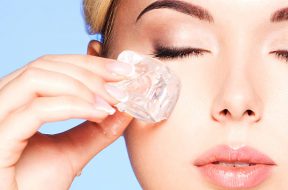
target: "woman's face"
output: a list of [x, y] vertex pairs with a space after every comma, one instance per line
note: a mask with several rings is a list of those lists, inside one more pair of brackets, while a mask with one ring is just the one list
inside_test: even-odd
[[203, 190], [214, 189], [266, 189], [287, 189], [288, 172], [288, 116], [288, 47], [288, 9], [284, 9], [288, 4], [288, 0], [204, 0], [162, 1], [161, 5], [151, 6], [139, 17], [138, 16], [144, 9], [157, 1], [153, 0], [121, 0], [114, 25], [114, 32], [109, 57], [116, 58], [121, 51], [128, 49], [159, 58], [179, 77], [182, 83], [182, 88], [179, 100], [170, 118], [164, 122], [154, 125], [149, 125], [134, 119], [125, 133], [125, 137], [132, 165], [139, 182], [144, 189], [199, 189]]

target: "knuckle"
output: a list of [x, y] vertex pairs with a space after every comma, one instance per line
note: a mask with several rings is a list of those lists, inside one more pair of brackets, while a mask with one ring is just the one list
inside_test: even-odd
[[92, 73], [89, 71], [85, 69], [79, 69], [77, 72], [77, 73], [81, 79], [89, 81], [88, 80], [92, 77], [93, 77]]
[[97, 90], [97, 86], [99, 86], [100, 84], [100, 86], [105, 84], [105, 80], [102, 77], [91, 72], [86, 70], [83, 70], [83, 72], [82, 70], [80, 74], [79, 72], [80, 77], [85, 81], [87, 82], [84, 82], [88, 84], [88, 85], [93, 83], [94, 84], [96, 85], [92, 86], [94, 88], [91, 90]]
[[70, 85], [66, 87], [70, 88], [71, 91], [78, 92], [84, 91], [84, 88], [82, 83], [76, 80], [71, 80]]
[[33, 61], [26, 65], [26, 70], [30, 68], [35, 67], [37, 64], [37, 60]]
[[28, 111], [29, 109], [29, 112], [38, 113], [40, 112], [38, 104], [39, 105], [41, 103], [41, 99], [35, 99], [35, 100], [28, 104], [24, 109], [24, 110]]
[[35, 100], [29, 103], [22, 109], [21, 110], [22, 113], [25, 113], [29, 115], [29, 117], [30, 117], [34, 118], [32, 119], [38, 121], [40, 123], [44, 122], [42, 118], [41, 119], [41, 114], [42, 112], [40, 104], [41, 104], [42, 100], [40, 99], [35, 99]]
[[53, 57], [53, 55], [47, 54], [45, 55], [43, 55], [36, 60], [40, 61], [44, 61], [51, 60]]
[[37, 60], [39, 59], [35, 60], [26, 65], [25, 69], [26, 68], [25, 70], [36, 67], [38, 64], [39, 60]]
[[40, 69], [38, 69], [34, 67], [30, 67], [28, 68], [22, 73], [22, 77], [24, 80], [25, 81], [33, 83], [34, 80], [39, 77], [39, 73], [38, 75]]
[[38, 115], [37, 113], [41, 113], [42, 109], [41, 110], [41, 105], [43, 105], [43, 100], [40, 98], [38, 98], [28, 104], [26, 108], [25, 107], [26, 111], [35, 113], [37, 115]]
[[88, 82], [94, 85], [92, 86], [91, 87], [92, 91], [95, 92], [99, 91], [101, 89], [98, 89], [104, 87], [104, 86], [107, 82], [100, 76], [92, 74], [89, 76], [85, 76], [89, 78], [86, 80], [90, 81]]
[[36, 67], [39, 63], [43, 64], [42, 63], [47, 61], [47, 60], [51, 59], [51, 57], [50, 59], [51, 55], [44, 55], [32, 61], [25, 66], [26, 69], [28, 69], [32, 67]]
[[90, 91], [83, 83], [77, 80], [73, 80], [71, 81], [69, 86], [67, 86], [71, 92], [72, 92], [79, 95], [84, 94], [92, 95], [94, 93], [90, 92]]

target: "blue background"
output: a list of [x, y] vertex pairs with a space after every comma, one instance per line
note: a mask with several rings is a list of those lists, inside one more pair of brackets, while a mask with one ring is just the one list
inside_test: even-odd
[[[90, 39], [86, 32], [84, 22], [81, 11], [81, 0], [51, 0], [47, 1], [31, 0], [0, 0], [0, 72], [0, 77], [2, 77], [42, 55], [49, 54], [85, 54], [88, 43]], [[129, 190], [134, 190], [141, 189], [132, 171], [126, 149], [125, 143], [123, 137], [117, 140], [117, 141], [97, 155], [84, 169], [80, 177], [77, 177], [71, 187], [71, 190], [96, 190], [110, 190], [114, 189]], [[50, 133], [57, 133], [66, 130], [83, 122], [85, 120], [73, 120], [46, 124], [41, 128], [41, 132]]]

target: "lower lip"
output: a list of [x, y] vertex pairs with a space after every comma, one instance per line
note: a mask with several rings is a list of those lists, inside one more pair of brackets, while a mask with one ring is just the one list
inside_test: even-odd
[[252, 188], [257, 186], [264, 182], [270, 175], [271, 173], [272, 165], [267, 165], [259, 164], [251, 166], [243, 167], [230, 167], [221, 165], [211, 164], [206, 164], [208, 165], [199, 166], [198, 168], [203, 176], [209, 180], [212, 183], [218, 186], [230, 189], [239, 189]]

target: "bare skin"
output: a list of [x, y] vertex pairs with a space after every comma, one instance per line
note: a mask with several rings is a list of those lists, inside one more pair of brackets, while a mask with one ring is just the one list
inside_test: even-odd
[[[277, 166], [273, 167], [272, 174], [267, 180], [253, 188], [258, 190], [287, 189], [288, 153], [288, 127], [287, 112], [288, 100], [287, 91], [288, 71], [286, 55], [288, 45], [287, 34], [288, 28], [287, 19], [278, 20], [282, 15], [275, 16], [278, 11], [288, 6], [288, 1], [284, 0], [195, 0], [184, 0], [205, 10], [210, 14], [209, 21], [202, 19], [167, 8], [154, 9], [146, 13], [136, 22], [137, 15], [156, 0], [122, 0], [115, 21], [115, 39], [112, 43], [109, 57], [114, 57], [124, 49], [129, 49], [152, 56], [161, 55], [157, 57], [166, 64], [179, 76], [182, 83], [182, 89], [179, 100], [174, 111], [168, 120], [156, 126], [148, 126], [134, 119], [125, 133], [125, 137], [131, 162], [137, 177], [143, 189], [148, 190], [168, 189], [211, 190], [225, 188], [216, 186], [202, 176], [192, 162], [209, 149], [221, 144], [229, 145], [234, 140], [229, 138], [228, 132], [242, 128], [246, 130], [244, 138], [239, 141], [245, 145], [252, 147], [264, 153], [274, 160]], [[187, 56], [166, 59], [155, 49], [158, 44], [167, 47], [188, 48], [196, 48], [204, 50]]]
[[[59, 105], [59, 101], [52, 103], [54, 99], [49, 99], [49, 103], [40, 101], [34, 96], [24, 101], [10, 100], [13, 95], [27, 91], [39, 95], [38, 89], [23, 88], [23, 84], [31, 84], [31, 78], [40, 77], [34, 69], [23, 77], [18, 74], [28, 72], [30, 67], [8, 76], [0, 81], [0, 105], [8, 104], [5, 109], [1, 107], [0, 138], [0, 180], [7, 181], [1, 189], [33, 189], [46, 188], [47, 181], [56, 186], [48, 189], [68, 189], [76, 175], [91, 158], [121, 135], [125, 128], [125, 137], [132, 165], [139, 181], [144, 190], [173, 189], [199, 189], [204, 190], [225, 189], [213, 185], [202, 177], [192, 162], [206, 150], [220, 144], [229, 144], [227, 132], [245, 126], [247, 133], [244, 143], [261, 151], [274, 160], [277, 165], [268, 179], [252, 190], [287, 189], [288, 153], [287, 148], [288, 144], [287, 111], [288, 104], [287, 91], [288, 72], [287, 63], [288, 29], [286, 20], [279, 22], [272, 22], [271, 17], [275, 12], [288, 6], [287, 0], [237, 0], [233, 1], [223, 0], [186, 0], [186, 2], [199, 6], [208, 11], [213, 18], [213, 22], [209, 22], [169, 9], [157, 9], [145, 14], [136, 22], [137, 18], [141, 11], [156, 0], [121, 0], [114, 25], [113, 39], [107, 57], [114, 60], [121, 51], [128, 49], [152, 56], [160, 53], [155, 50], [155, 45], [183, 48], [197, 48], [202, 50], [187, 56], [165, 59], [159, 56], [180, 78], [183, 86], [179, 100], [174, 111], [168, 120], [160, 124], [151, 126], [118, 113], [109, 117], [103, 113], [91, 114], [92, 107], [82, 101], [93, 102], [93, 94], [101, 94], [108, 103], [113, 105], [113, 98], [106, 96], [102, 88], [91, 89], [91, 94], [84, 90], [60, 91], [56, 89], [48, 92], [44, 89], [40, 94], [45, 97], [52, 92], [58, 96], [64, 94], [70, 111]], [[86, 122], [72, 130], [56, 136], [44, 136], [36, 132], [42, 123], [53, 121], [74, 118], [85, 118], [91, 122]], [[61, 62], [72, 64], [78, 63], [78, 67], [85, 67], [88, 62], [81, 59], [77, 61], [69, 56], [46, 57], [44, 62]], [[117, 136], [104, 136], [102, 129], [110, 129], [114, 118], [123, 118], [123, 123], [118, 125]], [[92, 42], [88, 49], [89, 55], [99, 55], [99, 44]], [[12, 78], [20, 78], [20, 82], [8, 92], [4, 86], [16, 83]], [[92, 62], [100, 64], [108, 60], [94, 57]], [[73, 105], [67, 96], [72, 94], [78, 98], [80, 102], [73, 100]], [[94, 77], [81, 81], [87, 88]], [[46, 80], [55, 85], [54, 77], [47, 75]], [[96, 72], [95, 76], [106, 79], [102, 72]], [[43, 58], [32, 65], [42, 66]], [[60, 66], [55, 66], [55, 71], [61, 71]], [[59, 109], [52, 119], [54, 109]], [[69, 81], [61, 87], [69, 87]], [[32, 122], [25, 126], [22, 121]], [[71, 66], [64, 71], [73, 70]], [[72, 78], [77, 77], [73, 72]], [[23, 126], [19, 127], [19, 120]]]
[[[124, 113], [117, 112], [111, 105], [117, 104], [118, 100], [111, 96], [104, 88], [104, 83], [122, 80], [126, 77], [112, 70], [108, 69], [118, 64], [115, 60], [99, 58], [94, 56], [66, 55], [56, 56], [50, 55], [42, 57], [1, 79], [0, 84], [0, 100], [1, 104], [0, 113], [0, 189], [10, 190], [23, 189], [69, 189], [73, 180], [86, 164], [100, 151], [120, 137], [132, 118]], [[66, 132], [55, 135], [45, 135], [36, 131], [45, 123], [66, 120], [73, 118], [86, 119], [87, 121]]]

